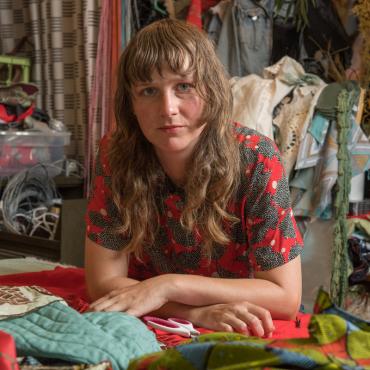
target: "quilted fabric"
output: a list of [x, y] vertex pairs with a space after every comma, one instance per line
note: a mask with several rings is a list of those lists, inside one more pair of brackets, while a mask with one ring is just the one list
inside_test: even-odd
[[95, 364], [107, 360], [111, 362], [114, 370], [122, 370], [126, 369], [130, 360], [139, 356], [153, 352], [160, 351], [160, 347], [154, 336], [139, 319], [119, 312], [94, 312], [82, 314], [60, 302], [54, 302], [48, 305], [31, 312], [21, 317], [10, 318], [0, 321], [0, 329], [12, 335], [16, 343], [17, 355], [22, 356], [28, 355], [36, 357], [53, 358], [79, 363]]

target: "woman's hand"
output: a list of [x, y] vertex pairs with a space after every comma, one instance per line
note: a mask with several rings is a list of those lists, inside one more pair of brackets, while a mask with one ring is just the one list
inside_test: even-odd
[[126, 287], [114, 290], [92, 303], [89, 308], [90, 311], [122, 311], [134, 316], [139, 317], [158, 309], [168, 302], [168, 293], [170, 285], [165, 275], [160, 275]]
[[246, 302], [237, 302], [239, 303], [217, 304], [208, 306], [192, 308], [191, 313], [191, 317], [189, 318], [195, 325], [213, 330], [230, 332], [234, 331], [245, 335], [249, 335], [261, 337], [270, 337], [275, 328], [269, 311], [259, 306]]

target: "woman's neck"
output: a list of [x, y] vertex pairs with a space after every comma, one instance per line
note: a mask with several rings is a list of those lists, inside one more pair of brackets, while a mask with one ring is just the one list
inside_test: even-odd
[[169, 156], [164, 156], [157, 153], [159, 161], [163, 169], [167, 175], [172, 181], [172, 182], [178, 186], [183, 186], [185, 182], [186, 172], [187, 158], [184, 158], [181, 154], [174, 153]]

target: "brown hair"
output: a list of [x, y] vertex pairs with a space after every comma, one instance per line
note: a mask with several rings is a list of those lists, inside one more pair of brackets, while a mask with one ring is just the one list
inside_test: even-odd
[[[154, 69], [160, 71], [165, 64], [175, 73], [193, 72], [195, 87], [205, 102], [203, 117], [206, 124], [201, 134], [188, 166], [185, 186], [186, 200], [181, 218], [182, 225], [188, 230], [197, 230], [203, 238], [205, 247], [204, 251], [209, 255], [213, 243], [225, 244], [230, 240], [224, 229], [224, 222], [235, 222], [239, 220], [225, 211], [239, 184], [240, 171], [238, 147], [232, 133], [231, 119], [232, 105], [232, 94], [225, 71], [215, 53], [213, 45], [204, 32], [182, 21], [165, 19], [153, 23], [140, 30], [133, 38], [123, 52], [118, 65], [117, 89], [115, 96], [115, 114], [117, 126], [111, 140], [109, 159], [112, 172], [112, 188], [114, 199], [122, 218], [122, 225], [118, 230], [131, 238], [127, 249], [139, 256], [144, 244], [152, 245], [158, 227], [158, 210], [155, 197], [158, 192], [158, 184], [163, 183], [165, 175], [152, 146], [143, 135], [133, 112], [131, 101], [133, 83], [140, 81], [150, 81]], [[188, 66], [187, 71], [182, 70], [184, 65]]]

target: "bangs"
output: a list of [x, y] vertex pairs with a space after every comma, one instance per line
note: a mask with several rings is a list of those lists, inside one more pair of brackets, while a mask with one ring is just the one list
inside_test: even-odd
[[189, 37], [181, 33], [176, 29], [171, 32], [167, 29], [161, 29], [154, 33], [150, 32], [144, 32], [137, 38], [135, 47], [131, 49], [134, 52], [128, 55], [126, 74], [127, 80], [131, 86], [136, 82], [150, 82], [153, 71], [156, 70], [160, 75], [164, 66], [167, 66], [172, 72], [180, 74], [186, 74], [194, 72], [201, 72], [197, 67], [197, 56], [198, 52], [195, 43], [189, 42]]

